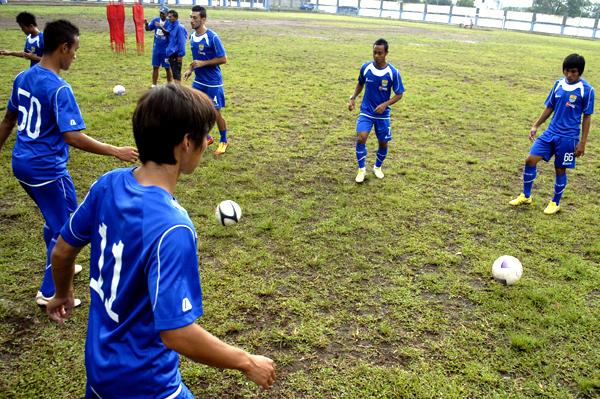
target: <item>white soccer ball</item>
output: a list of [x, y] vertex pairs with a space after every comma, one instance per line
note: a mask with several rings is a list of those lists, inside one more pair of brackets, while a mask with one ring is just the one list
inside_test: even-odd
[[242, 215], [242, 211], [239, 205], [235, 201], [227, 200], [222, 202], [216, 207], [215, 212], [215, 216], [219, 223], [225, 226], [230, 226], [236, 224], [240, 219]]
[[505, 255], [498, 258], [494, 263], [492, 269], [493, 276], [495, 280], [505, 285], [512, 285], [518, 282], [521, 277], [523, 272], [523, 268], [521, 263], [516, 257]]
[[125, 88], [121, 85], [116, 85], [113, 90], [114, 94], [119, 95], [124, 95], [125, 93]]

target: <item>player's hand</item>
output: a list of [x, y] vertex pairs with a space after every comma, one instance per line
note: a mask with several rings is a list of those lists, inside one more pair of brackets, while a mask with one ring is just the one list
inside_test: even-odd
[[355, 108], [355, 99], [351, 99], [349, 102], [349, 106], [348, 107], [349, 111], [353, 111]]
[[536, 140], [535, 135], [536, 137], [537, 130], [538, 128], [534, 126], [535, 127], [532, 127], [529, 133], [529, 138], [532, 143]]
[[117, 147], [117, 152], [116, 157], [119, 159], [124, 161], [133, 163], [137, 161], [139, 157], [139, 154], [137, 149], [132, 147], [119, 147], [118, 149]]
[[585, 152], [585, 143], [580, 142], [576, 145], [574, 155], [575, 153], [575, 157], [579, 157], [584, 156]]
[[27, 50], [23, 52], [23, 58], [25, 58], [29, 60], [31, 60], [32, 59], [32, 55], [34, 55], [31, 51]]
[[190, 65], [192, 69], [193, 69], [204, 66], [204, 61], [198, 60], [194, 60]]
[[379, 114], [381, 114], [387, 109], [387, 105], [384, 103], [377, 106], [374, 111]]
[[147, 25], [150, 23], [148, 21], [145, 17], [144, 19], [144, 24]]
[[9, 51], [7, 50], [0, 50], [0, 55], [9, 55]]
[[250, 359], [251, 363], [248, 370], [243, 370], [244, 375], [249, 379], [258, 385], [260, 389], [269, 389], [273, 384], [276, 379], [275, 368], [272, 360], [263, 356], [257, 355], [250, 355]]
[[46, 306], [46, 312], [50, 319], [60, 324], [64, 324], [65, 320], [69, 318], [75, 305], [75, 301], [74, 294], [71, 292], [67, 298], [57, 298], [56, 296], [52, 297]]
[[188, 80], [191, 74], [191, 72], [192, 71], [188, 70], [184, 73], [183, 77], [185, 81], [189, 81]]

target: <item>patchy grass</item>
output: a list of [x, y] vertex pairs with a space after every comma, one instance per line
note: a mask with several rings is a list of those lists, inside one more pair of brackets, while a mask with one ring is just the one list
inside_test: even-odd
[[[223, 40], [230, 61], [223, 67], [231, 145], [224, 157], [208, 152], [195, 174], [182, 178], [175, 194], [197, 225], [205, 314], [198, 323], [227, 342], [275, 359], [279, 380], [272, 390], [259, 396], [278, 398], [395, 397], [430, 398], [444, 397], [551, 398], [598, 397], [599, 370], [600, 284], [598, 120], [594, 117], [585, 156], [570, 175], [561, 213], [550, 217], [542, 212], [552, 195], [554, 176], [552, 165], [540, 165], [532, 206], [513, 208], [506, 203], [521, 191], [523, 161], [530, 146], [526, 134], [541, 112], [552, 83], [561, 76], [562, 58], [575, 51], [587, 57], [586, 80], [597, 87], [600, 76], [597, 42], [499, 31], [462, 30], [446, 26], [338, 16], [210, 10], [208, 24]], [[52, 324], [32, 301], [41, 281], [44, 258], [41, 215], [11, 174], [11, 150], [14, 134], [0, 154], [0, 389], [2, 397], [70, 398], [83, 396], [85, 384], [84, 349], [89, 294], [86, 271], [76, 278], [75, 289], [84, 304], [65, 327]], [[150, 54], [111, 55], [103, 7], [31, 8], [40, 19], [71, 18], [82, 28], [81, 47], [71, 70], [62, 74], [73, 86], [91, 137], [117, 145], [133, 145], [130, 117], [139, 96], [151, 83]], [[383, 36], [391, 43], [388, 60], [400, 70], [408, 92], [392, 109], [393, 140], [384, 167], [386, 178], [378, 181], [370, 172], [362, 185], [355, 185], [355, 113], [346, 110], [361, 64], [371, 59], [371, 43]], [[197, 397], [254, 397], [259, 390], [238, 372], [211, 369], [182, 359], [182, 378]], [[123, 164], [117, 160], [72, 150], [69, 168], [81, 199], [98, 176]], [[502, 254], [517, 256], [524, 265], [524, 276], [516, 286], [504, 287], [491, 279], [491, 264]], [[24, 37], [14, 22], [19, 6], [0, 6], [0, 48], [21, 48]], [[215, 205], [226, 198], [239, 202], [245, 215], [236, 227], [219, 226], [212, 216]], [[4, 111], [14, 76], [27, 65], [21, 58], [5, 57], [0, 78], [0, 110]], [[368, 164], [375, 162], [376, 140], [368, 141]], [[124, 84], [128, 92], [122, 98], [111, 94], [113, 85]], [[136, 48], [131, 29], [126, 48]], [[89, 263], [89, 252], [83, 252], [78, 262]], [[152, 37], [147, 33], [145, 46], [150, 50]]]

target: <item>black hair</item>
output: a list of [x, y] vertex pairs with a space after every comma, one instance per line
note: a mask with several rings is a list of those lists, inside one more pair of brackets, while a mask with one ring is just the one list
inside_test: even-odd
[[181, 143], [186, 135], [193, 142], [197, 145], [201, 145], [201, 140], [205, 140], [216, 121], [217, 113], [210, 99], [202, 92], [177, 83], [171, 83], [156, 87], [142, 95], [138, 102], [132, 118], [134, 136], [139, 153], [139, 157], [142, 163], [152, 161], [158, 164], [177, 164], [174, 155], [174, 148]]
[[584, 57], [579, 55], [580, 54], [571, 54], [564, 59], [563, 64], [563, 71], [574, 68], [578, 69], [579, 73], [579, 75], [582, 75], [584, 71], [585, 67], [585, 61]]
[[17, 15], [16, 20], [17, 23], [20, 23], [27, 27], [31, 25], [33, 25], [37, 27], [36, 17], [32, 14], [27, 12], [22, 12]]
[[205, 18], [207, 17], [207, 13], [206, 8], [197, 5], [193, 7], [191, 11], [194, 12], [200, 12], [200, 18]]
[[178, 18], [178, 12], [174, 10], [171, 10], [170, 9], [169, 14], [171, 14], [176, 18]]
[[385, 39], [381, 38], [375, 42], [373, 46], [380, 45], [384, 45], [384, 48], [387, 53], [388, 49], [388, 43]]
[[67, 20], [58, 20], [47, 23], [44, 29], [44, 53], [50, 54], [56, 50], [60, 46], [65, 43], [70, 47], [75, 43], [75, 39], [79, 36], [79, 31], [78, 27]]

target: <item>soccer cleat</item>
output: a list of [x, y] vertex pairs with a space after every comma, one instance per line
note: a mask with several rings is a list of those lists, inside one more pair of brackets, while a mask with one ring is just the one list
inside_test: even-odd
[[[38, 292], [35, 299], [36, 304], [40, 306], [45, 306], [49, 302], [52, 297], [46, 297], [40, 292], [42, 291], [38, 291]], [[75, 307], [79, 306], [81, 304], [81, 300], [79, 299], [75, 299]]]
[[531, 197], [527, 198], [522, 192], [516, 199], [510, 201], [509, 204], [515, 206], [523, 204], [530, 204], [532, 203], [532, 199]]
[[76, 275], [80, 273], [82, 270], [82, 266], [77, 264], [75, 264], [75, 270], [74, 274]]
[[212, 144], [214, 141], [213, 137], [212, 136], [208, 136], [207, 141], [207, 146]]
[[374, 173], [377, 178], [382, 179], [384, 178], [384, 174], [381, 170], [381, 167], [374, 167]]
[[366, 172], [364, 169], [359, 169], [358, 173], [355, 179], [355, 180], [357, 183], [361, 183], [363, 182], [365, 178]]
[[215, 150], [215, 154], [221, 154], [225, 153], [225, 152], [228, 147], [228, 142], [220, 142], [218, 147], [216, 151]]
[[551, 201], [545, 209], [544, 212], [546, 214], [554, 214], [561, 210], [560, 206], [555, 203], [556, 202]]

